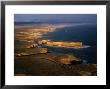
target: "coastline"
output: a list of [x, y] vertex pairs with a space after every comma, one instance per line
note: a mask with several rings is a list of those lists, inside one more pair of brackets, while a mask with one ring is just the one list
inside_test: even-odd
[[[60, 25], [54, 26], [55, 25], [50, 25], [44, 24], [46, 25], [36, 26], [15, 26], [15, 65], [16, 63], [15, 68], [15, 75], [24, 74], [29, 75], [59, 75], [60, 73], [56, 73], [54, 72], [59, 71], [61, 71], [61, 74], [62, 75], [74, 75], [87, 76], [91, 75], [95, 76], [97, 75], [96, 70], [97, 72], [96, 63], [95, 65], [94, 63], [95, 67], [90, 66], [91, 71], [85, 70], [85, 68], [81, 68], [82, 66], [89, 67], [87, 66], [91, 64], [83, 64], [71, 65], [73, 69], [77, 70], [79, 68], [81, 69], [77, 71], [77, 72], [73, 70], [71, 70], [70, 72], [70, 68], [71, 69], [69, 65], [65, 65], [67, 69], [66, 68], [66, 73], [65, 70], [65, 66], [63, 69], [62, 66], [58, 67], [57, 66], [60, 64], [58, 63], [63, 64], [59, 62], [55, 62], [54, 60], [54, 63], [53, 62], [52, 58], [57, 54], [48, 53], [44, 54], [39, 55], [41, 54], [36, 54], [36, 46], [37, 46], [39, 45], [35, 43], [34, 39], [42, 38], [42, 35], [45, 34], [50, 33], [48, 32], [53, 32], [58, 29], [56, 28], [61, 28], [65, 27], [64, 25]], [[40, 70], [40, 69], [36, 71], [33, 67], [33, 65], [29, 64], [29, 62], [34, 64], [34, 66], [39, 67], [39, 66], [35, 65], [37, 64], [29, 61], [32, 61], [30, 60], [35, 61], [39, 63], [39, 60], [41, 64], [46, 66], [49, 65], [50, 65], [52, 66], [48, 66], [51, 67], [53, 66], [50, 64], [48, 63], [52, 63], [53, 64], [55, 65], [55, 69], [56, 71], [51, 71], [50, 73], [47, 67], [46, 71], [41, 69], [41, 71]], [[32, 72], [30, 71], [22, 72], [24, 71], [18, 69], [22, 67], [23, 68], [24, 68], [28, 67], [27, 68], [31, 67], [32, 70], [34, 69], [33, 73], [35, 71], [40, 73], [39, 74], [35, 73], [32, 74], [28, 72]], [[23, 65], [22, 62], [26, 62], [28, 66]], [[42, 60], [44, 63], [41, 63], [41, 59], [44, 59]], [[47, 61], [45, 62], [45, 59], [49, 61], [47, 63]], [[94, 74], [91, 72], [95, 71]], [[43, 71], [44, 74], [42, 74], [42, 72], [40, 72]], [[65, 54], [61, 55], [64, 56], [65, 56]], [[50, 58], [50, 59], [47, 58], [51, 57]], [[49, 72], [50, 74], [47, 73]], [[19, 55], [21, 56], [18, 56]], [[58, 68], [59, 68], [59, 69], [57, 69]], [[60, 70], [59, 70], [60, 69], [62, 69]], [[81, 72], [82, 71], [84, 72]], [[88, 73], [89, 72], [91, 73]]]

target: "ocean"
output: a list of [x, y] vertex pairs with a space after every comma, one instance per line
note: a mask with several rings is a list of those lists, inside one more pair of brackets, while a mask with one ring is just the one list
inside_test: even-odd
[[52, 47], [48, 47], [50, 51], [59, 53], [72, 54], [84, 61], [84, 63], [97, 63], [97, 24], [93, 23], [83, 23], [85, 24], [81, 23], [83, 24], [79, 23], [81, 24], [68, 26], [63, 28], [57, 28], [58, 30], [53, 31], [55, 32], [50, 32], [46, 34], [43, 35], [43, 37], [53, 40], [69, 41], [79, 41], [83, 42], [84, 46], [85, 45], [91, 46], [90, 47], [78, 49], [70, 48], [66, 48]]
[[[70, 26], [66, 26], [61, 28], [56, 28], [58, 29], [53, 32], [50, 32], [46, 34], [43, 35], [43, 37], [53, 40], [62, 41], [80, 41], [85, 45], [90, 46], [90, 47], [78, 49], [70, 48], [53, 47], [48, 47], [49, 51], [52, 52], [58, 53], [71, 54], [84, 61], [84, 63], [97, 63], [97, 24], [95, 23], [76, 23], [76, 24], [75, 26], [73, 22]], [[36, 23], [30, 23], [32, 22], [28, 23], [20, 22], [19, 23], [15, 23], [15, 25], [26, 25], [24, 26], [31, 25], [36, 25]], [[42, 23], [37, 23], [38, 25]]]

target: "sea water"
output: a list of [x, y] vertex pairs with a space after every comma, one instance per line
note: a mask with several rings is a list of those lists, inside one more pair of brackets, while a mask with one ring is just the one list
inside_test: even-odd
[[83, 43], [83, 45], [87, 45], [89, 47], [80, 48], [78, 49], [66, 47], [67, 48], [63, 47], [48, 47], [50, 51], [59, 53], [72, 54], [88, 63], [97, 63], [97, 25], [94, 23], [83, 23], [85, 24], [81, 23], [83, 24], [79, 23], [81, 24], [75, 25], [72, 26], [72, 25], [66, 27], [60, 28], [56, 28], [58, 29], [53, 32], [50, 32], [46, 34], [43, 35], [43, 37], [53, 40], [62, 41], [78, 42], [79, 41]]

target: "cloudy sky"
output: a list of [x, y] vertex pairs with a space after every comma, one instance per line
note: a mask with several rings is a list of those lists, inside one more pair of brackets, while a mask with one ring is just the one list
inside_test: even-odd
[[95, 22], [96, 24], [97, 20], [97, 15], [95, 14], [15, 14], [14, 17], [14, 21], [17, 22]]

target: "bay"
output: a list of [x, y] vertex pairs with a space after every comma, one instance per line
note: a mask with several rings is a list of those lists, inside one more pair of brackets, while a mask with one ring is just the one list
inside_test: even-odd
[[72, 54], [83, 60], [87, 63], [97, 63], [97, 24], [93, 23], [87, 23], [83, 24], [79, 23], [81, 24], [68, 26], [63, 28], [56, 28], [58, 29], [53, 32], [50, 32], [46, 34], [43, 35], [43, 37], [53, 40], [66, 41], [71, 41], [73, 42], [78, 41], [83, 42], [84, 45], [88, 45], [91, 47], [79, 49], [70, 48], [66, 48], [52, 47], [48, 47], [48, 48], [50, 51], [59, 53]]

